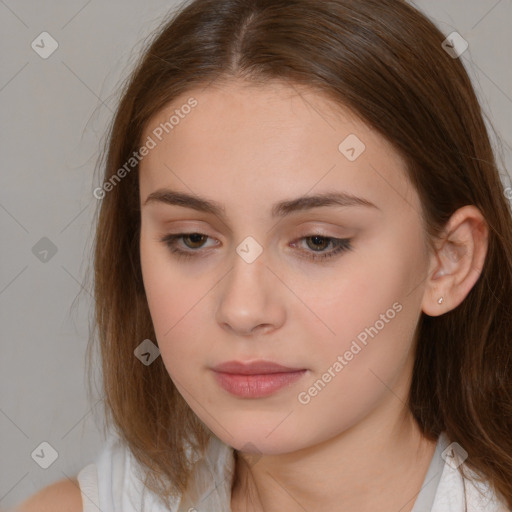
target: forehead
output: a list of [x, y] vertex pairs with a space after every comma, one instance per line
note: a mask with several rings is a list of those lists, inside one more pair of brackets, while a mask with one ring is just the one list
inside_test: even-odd
[[404, 162], [388, 141], [347, 109], [331, 101], [322, 94], [303, 87], [276, 82], [261, 86], [234, 81], [224, 84], [190, 90], [159, 111], [146, 125], [142, 140], [153, 139], [156, 145], [140, 163], [141, 200], [156, 188], [166, 186], [207, 196], [216, 196], [220, 202], [228, 202], [235, 193], [246, 199], [259, 197], [267, 202], [274, 195], [276, 200], [305, 194], [310, 190], [340, 190], [365, 197], [384, 208], [411, 205], [418, 200], [406, 177]]

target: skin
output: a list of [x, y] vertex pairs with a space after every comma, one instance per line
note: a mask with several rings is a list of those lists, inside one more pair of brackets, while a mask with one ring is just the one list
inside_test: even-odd
[[[422, 311], [433, 316], [444, 314], [462, 302], [478, 278], [487, 252], [487, 227], [478, 209], [469, 205], [455, 212], [434, 252], [428, 250], [420, 215], [422, 203], [407, 178], [401, 157], [385, 139], [353, 115], [314, 92], [276, 82], [254, 87], [235, 80], [188, 92], [157, 114], [147, 125], [143, 140], [193, 95], [199, 104], [140, 162], [141, 231], [140, 246], [144, 285], [162, 359], [171, 378], [194, 412], [221, 440], [242, 452], [242, 461], [236, 465], [237, 480], [232, 490], [232, 511], [271, 511], [338, 510], [342, 503], [344, 512], [411, 511], [436, 445], [423, 437], [405, 406], [412, 372], [414, 332]], [[291, 367], [308, 369], [300, 380], [266, 398], [251, 399], [235, 397], [217, 385], [211, 367], [225, 361], [266, 359]], [[349, 192], [373, 202], [378, 208], [354, 207], [323, 207], [297, 213], [281, 220], [270, 218], [271, 206], [277, 201], [333, 190]], [[306, 404], [298, 402], [298, 393], [308, 390], [351, 345], [356, 336], [377, 321], [396, 302], [403, 307], [321, 391]], [[224, 205], [227, 220], [180, 206], [145, 201], [149, 194], [162, 187], [206, 197]], [[306, 259], [307, 254], [333, 251], [333, 245], [303, 238], [318, 233], [323, 237], [350, 238], [353, 249], [317, 262]], [[206, 234], [209, 238], [197, 241], [181, 238], [176, 244], [183, 250], [203, 254], [180, 261], [159, 238], [183, 232]], [[337, 148], [349, 134], [355, 134], [367, 147], [352, 163]], [[250, 265], [235, 250], [250, 235], [264, 250]]]

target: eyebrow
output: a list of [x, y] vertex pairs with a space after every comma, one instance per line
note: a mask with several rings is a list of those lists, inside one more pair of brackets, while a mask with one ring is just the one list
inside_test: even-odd
[[[274, 204], [271, 212], [272, 218], [288, 216], [296, 212], [322, 207], [336, 206], [349, 207], [360, 206], [374, 208], [381, 210], [375, 204], [366, 199], [344, 192], [327, 192], [314, 195], [306, 195], [291, 200], [287, 200]], [[166, 188], [162, 188], [155, 191], [148, 195], [144, 203], [144, 206], [150, 203], [161, 203], [169, 205], [175, 205], [192, 209], [202, 212], [212, 214], [224, 220], [226, 219], [225, 209], [223, 205], [213, 200], [190, 194], [171, 190]]]

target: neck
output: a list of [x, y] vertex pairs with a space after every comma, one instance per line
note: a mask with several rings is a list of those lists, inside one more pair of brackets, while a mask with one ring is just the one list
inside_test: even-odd
[[408, 410], [403, 410], [403, 404], [392, 396], [391, 403], [402, 408], [393, 421], [389, 421], [389, 409], [379, 417], [369, 418], [325, 442], [290, 453], [275, 455], [263, 456], [251, 464], [251, 457], [240, 453], [236, 463], [231, 507], [233, 512], [276, 512], [284, 510], [291, 512], [309, 510], [342, 510], [346, 512], [372, 512], [376, 510], [383, 512], [410, 512], [423, 482], [437, 443], [427, 439], [423, 436]]

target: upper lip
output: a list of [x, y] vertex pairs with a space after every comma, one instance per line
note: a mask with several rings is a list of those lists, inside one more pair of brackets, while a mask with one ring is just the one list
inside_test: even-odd
[[270, 361], [262, 360], [257, 360], [259, 361], [247, 362], [231, 361], [225, 362], [213, 367], [214, 371], [226, 373], [247, 375], [266, 374], [289, 372], [294, 372], [304, 370], [300, 368], [293, 368], [284, 366]]

